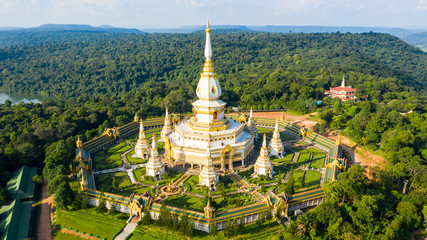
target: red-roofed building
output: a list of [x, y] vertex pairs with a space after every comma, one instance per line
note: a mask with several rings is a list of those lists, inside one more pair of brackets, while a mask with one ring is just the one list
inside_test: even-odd
[[357, 99], [355, 95], [356, 90], [355, 88], [351, 88], [351, 86], [345, 86], [345, 78], [344, 76], [340, 87], [336, 87], [330, 88], [329, 92], [328, 90], [325, 91], [325, 95], [331, 99], [334, 98], [339, 98], [343, 101], [357, 101]]

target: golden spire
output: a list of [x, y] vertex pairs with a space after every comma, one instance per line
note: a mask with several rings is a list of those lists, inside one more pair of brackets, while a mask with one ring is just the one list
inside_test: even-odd
[[76, 142], [77, 148], [82, 148], [82, 140], [81, 142], [79, 135], [78, 138]]
[[206, 30], [206, 34], [205, 53], [205, 57], [206, 59], [203, 70], [203, 73], [213, 73], [214, 70], [213, 67], [211, 60], [212, 56], [212, 50], [210, 36], [211, 28], [210, 30], [209, 18], [207, 23]]

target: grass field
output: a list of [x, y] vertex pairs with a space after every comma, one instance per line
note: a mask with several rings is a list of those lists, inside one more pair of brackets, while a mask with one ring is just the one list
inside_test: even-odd
[[[117, 173], [113, 173], [103, 174], [98, 176], [98, 184], [100, 185], [100, 189], [102, 189], [106, 192], [109, 192], [125, 196], [129, 196], [132, 193], [142, 194], [146, 191], [149, 191], [150, 187], [143, 187], [139, 185], [135, 185], [130, 182], [128, 175], [124, 172], [115, 172]], [[118, 178], [120, 183], [119, 186], [119, 190], [117, 190], [113, 189], [112, 185], [113, 177], [114, 177]]]
[[202, 187], [198, 188], [196, 186], [199, 182], [199, 180], [198, 176], [195, 176], [193, 175], [187, 179], [183, 184], [184, 188], [185, 186], [188, 193], [189, 192], [199, 194], [206, 196], [207, 196], [207, 189]]
[[[140, 181], [141, 178], [138, 178], [138, 182], [139, 181], [143, 183], [153, 185], [153, 186], [159, 184], [159, 185], [171, 183], [169, 182], [174, 181], [179, 178], [182, 174], [181, 172], [171, 171], [167, 171], [167, 172], [169, 176], [168, 178], [165, 178], [159, 181], [154, 181], [147, 179], [143, 181]], [[145, 175], [145, 171], [143, 174]]]
[[314, 153], [313, 158], [311, 162], [310, 167], [314, 168], [319, 169], [324, 167], [324, 165], [326, 154], [322, 152], [320, 153]]
[[[80, 232], [90, 233], [95, 236], [99, 236], [108, 240], [113, 239], [121, 230], [125, 226], [128, 215], [123, 213], [117, 214], [113, 216], [107, 214], [103, 215], [104, 214], [97, 213], [95, 208], [90, 208], [86, 210], [69, 211], [57, 210], [56, 213], [57, 226], [65, 226], [66, 228], [70, 227], [74, 230], [76, 229]], [[64, 234], [64, 236], [60, 236], [54, 239], [72, 239], [72, 238]]]
[[185, 208], [183, 207], [186, 206], [188, 210], [198, 211], [201, 212], [205, 206], [202, 206], [202, 200], [204, 199], [200, 198], [186, 195], [179, 195], [170, 198], [166, 200], [165, 201], [166, 204], [172, 206], [181, 208]]
[[114, 145], [110, 148], [106, 149], [104, 149], [94, 154], [93, 158], [96, 170], [101, 170], [115, 168], [121, 166], [123, 163], [121, 159], [120, 155], [131, 148], [128, 144], [123, 142]]
[[301, 151], [299, 156], [297, 162], [302, 163], [304, 163], [309, 160], [311, 154], [308, 152], [304, 150], [302, 151]]
[[293, 175], [295, 182], [295, 187], [297, 188], [301, 188], [302, 186], [301, 187], [301, 182], [304, 176], [305, 172], [301, 170], [294, 170]]
[[146, 169], [144, 166], [143, 168], [139, 168], [134, 170], [133, 172], [135, 176], [135, 178], [137, 181], [141, 181], [141, 176], [144, 176], [146, 173]]
[[230, 202], [237, 200], [239, 200], [243, 201], [242, 207], [243, 206], [249, 205], [255, 203], [251, 198], [251, 197], [246, 194], [241, 193], [237, 193], [235, 194], [227, 195], [227, 201], [221, 201], [222, 206], [221, 206], [215, 211], [218, 212], [219, 212], [231, 209], [238, 207], [236, 204], [231, 204]]
[[305, 181], [304, 179], [305, 185], [305, 186], [307, 189], [307, 191], [310, 190], [317, 188], [319, 188], [318, 187], [320, 183], [321, 173], [316, 171], [308, 170], [305, 175]]
[[133, 150], [131, 151], [125, 155], [127, 160], [129, 164], [137, 164], [146, 163], [147, 161], [147, 160], [139, 158], [135, 158], [131, 157], [135, 154], [135, 150]]
[[53, 232], [54, 239], [57, 240], [80, 240], [83, 239], [79, 237], [71, 234], [65, 234], [61, 232], [57, 231], [55, 232]]

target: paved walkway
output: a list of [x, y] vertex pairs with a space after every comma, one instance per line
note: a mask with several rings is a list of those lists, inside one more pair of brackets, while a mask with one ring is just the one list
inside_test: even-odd
[[[128, 169], [124, 169], [124, 167], [120, 167], [118, 168], [107, 169], [103, 170], [95, 171], [92, 173], [95, 175], [107, 173], [110, 173], [122, 171], [126, 171]], [[142, 164], [129, 165], [134, 171], [135, 169], [145, 167], [146, 164], [144, 163]]]
[[135, 149], [133, 148], [130, 149], [126, 151], [120, 155], [123, 163], [126, 165], [128, 165], [127, 158], [126, 159], [126, 154], [132, 151], [133, 150]]
[[131, 168], [130, 170], [126, 170], [126, 172], [132, 184], [138, 184], [138, 183], [135, 179], [133, 172], [133, 171]]
[[137, 223], [131, 222], [127, 224], [123, 229], [114, 239], [115, 240], [124, 240], [133, 232], [137, 225]]

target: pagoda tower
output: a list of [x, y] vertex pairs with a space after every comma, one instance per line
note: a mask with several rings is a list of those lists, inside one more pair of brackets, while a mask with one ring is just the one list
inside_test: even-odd
[[259, 139], [258, 138], [258, 132], [254, 122], [253, 116], [252, 105], [250, 111], [249, 119], [247, 123], [247, 125], [249, 132], [253, 135], [255, 140]]
[[204, 165], [203, 166], [202, 170], [199, 175], [199, 185], [208, 186], [210, 190], [215, 189], [216, 184], [219, 182], [219, 176], [214, 167], [213, 164], [211, 156], [210, 147], [208, 146], [206, 154], [206, 164]]
[[146, 137], [142, 120], [141, 119], [140, 124], [139, 137], [135, 146], [135, 157], [144, 159], [148, 159], [148, 158], [150, 155], [150, 146], [146, 138]]
[[280, 135], [279, 129], [278, 120], [276, 120], [276, 123], [272, 139], [271, 139], [269, 147], [270, 151], [270, 155], [277, 156], [275, 157], [283, 158], [283, 154], [284, 154], [283, 150], [283, 146]]
[[248, 131], [245, 125], [225, 116], [225, 109], [226, 103], [220, 99], [222, 92], [217, 76], [214, 70], [212, 62], [211, 29], [208, 21], [206, 28], [206, 38], [204, 55], [205, 60], [198, 84], [196, 88], [196, 94], [198, 98], [195, 102], [192, 102], [193, 109], [193, 116], [178, 123], [172, 132], [164, 135], [165, 143], [165, 149], [168, 160], [177, 164], [187, 164], [205, 166], [205, 161], [206, 150], [208, 147], [211, 154], [213, 165], [224, 170], [233, 167], [234, 162], [244, 164], [254, 147], [254, 137]]
[[162, 175], [165, 171], [165, 167], [163, 162], [160, 158], [157, 149], [155, 138], [154, 134], [153, 137], [151, 149], [151, 155], [146, 165], [146, 175], [155, 177], [158, 180], [162, 179]]
[[273, 172], [273, 167], [272, 163], [268, 154], [268, 150], [266, 142], [266, 134], [264, 133], [262, 146], [260, 152], [260, 154], [257, 159], [254, 168], [254, 173], [251, 177], [256, 177], [260, 175], [262, 175], [269, 176], [271, 179]]
[[167, 135], [173, 131], [172, 128], [170, 121], [169, 115], [168, 113], [168, 109], [166, 106], [165, 120], [163, 128], [161, 132], [161, 141], [165, 141], [165, 136]]

